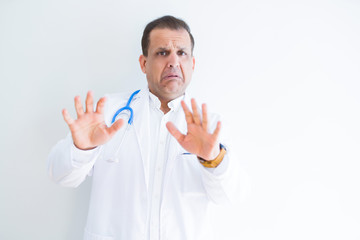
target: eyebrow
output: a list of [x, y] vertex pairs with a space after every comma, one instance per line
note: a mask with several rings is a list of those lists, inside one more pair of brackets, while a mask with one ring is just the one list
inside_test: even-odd
[[[157, 51], [169, 51], [169, 48], [167, 47], [160, 47], [155, 50]], [[181, 50], [184, 51], [188, 49], [185, 47], [179, 47], [181, 48], [177, 48], [177, 50]]]
[[155, 50], [157, 51], [168, 51], [168, 48], [162, 47], [160, 47]]

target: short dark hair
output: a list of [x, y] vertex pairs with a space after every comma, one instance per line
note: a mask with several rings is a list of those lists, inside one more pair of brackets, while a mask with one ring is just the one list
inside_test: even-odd
[[146, 25], [145, 29], [144, 29], [142, 38], [141, 42], [143, 55], [146, 56], [148, 55], [148, 50], [150, 43], [150, 32], [154, 29], [158, 28], [159, 29], [166, 29], [179, 30], [183, 29], [187, 31], [189, 34], [191, 41], [191, 53], [193, 53], [194, 45], [195, 44], [194, 39], [190, 31], [190, 29], [186, 22], [182, 20], [169, 15], [165, 15], [167, 16], [164, 16], [154, 20]]

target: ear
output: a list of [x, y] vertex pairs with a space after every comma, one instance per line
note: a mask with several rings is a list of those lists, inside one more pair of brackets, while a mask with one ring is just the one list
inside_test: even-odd
[[193, 55], [192, 60], [192, 68], [194, 71], [195, 65], [195, 57]]
[[140, 55], [139, 60], [140, 65], [142, 72], [146, 74], [146, 67], [147, 59], [144, 55]]

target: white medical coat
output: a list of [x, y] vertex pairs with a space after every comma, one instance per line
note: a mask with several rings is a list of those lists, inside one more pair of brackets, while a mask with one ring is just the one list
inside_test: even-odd
[[[142, 89], [134, 98], [131, 104], [134, 112], [134, 121], [127, 131], [125, 126], [107, 143], [92, 150], [86, 151], [79, 150], [74, 146], [70, 135], [65, 139], [60, 141], [52, 150], [48, 159], [48, 169], [50, 177], [62, 186], [77, 187], [83, 182], [87, 175], [92, 175], [93, 181], [87, 222], [84, 235], [85, 240], [133, 240], [147, 239], [147, 226], [149, 202], [148, 190], [149, 182], [149, 142], [151, 138], [149, 134], [149, 94], [148, 89]], [[234, 173], [231, 162], [226, 153], [223, 166], [219, 165], [219, 171], [203, 167], [195, 155], [187, 153], [172, 136], [169, 143], [169, 151], [163, 182], [163, 192], [161, 198], [159, 234], [160, 239], [185, 240], [212, 239], [211, 230], [214, 226], [205, 226], [208, 208], [210, 203], [228, 203], [236, 185], [232, 180]], [[108, 96], [105, 108], [105, 122], [109, 125], [114, 114], [118, 109], [126, 105], [130, 94], [116, 94]], [[181, 132], [186, 133], [187, 129], [184, 112], [180, 109], [177, 113], [175, 124]], [[216, 115], [209, 114], [209, 129], [214, 129], [218, 120]], [[123, 136], [125, 136], [117, 155], [119, 162], [115, 163], [107, 161], [113, 157]]]

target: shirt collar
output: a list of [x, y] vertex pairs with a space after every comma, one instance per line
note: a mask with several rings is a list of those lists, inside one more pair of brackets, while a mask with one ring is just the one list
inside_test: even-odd
[[[168, 103], [168, 107], [172, 110], [170, 111], [177, 110], [180, 105], [181, 99], [182, 101], [185, 97], [185, 93], [177, 98], [172, 100]], [[156, 96], [152, 93], [149, 90], [150, 103], [153, 107], [160, 110], [161, 104], [161, 103], [157, 96]]]

